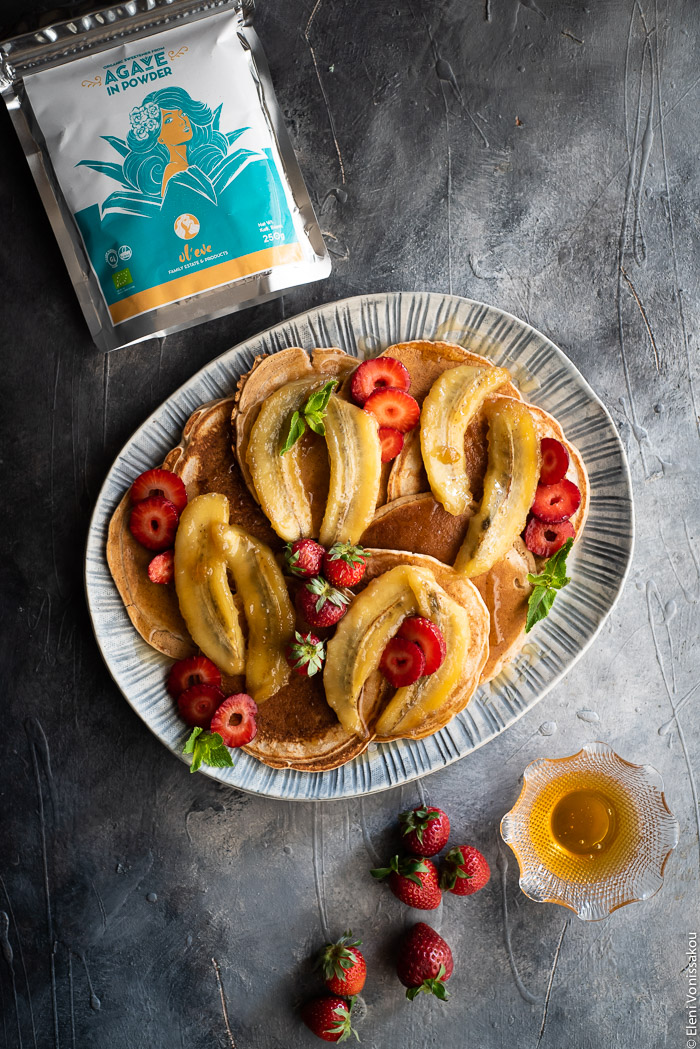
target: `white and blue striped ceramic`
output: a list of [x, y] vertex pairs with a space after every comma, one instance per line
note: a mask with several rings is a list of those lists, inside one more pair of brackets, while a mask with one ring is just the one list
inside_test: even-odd
[[374, 355], [393, 343], [419, 339], [436, 339], [464, 344], [510, 369], [525, 397], [554, 415], [587, 463], [591, 488], [590, 509], [584, 533], [570, 562], [572, 582], [559, 596], [549, 617], [536, 627], [524, 651], [492, 684], [477, 691], [466, 709], [431, 738], [371, 746], [362, 756], [331, 772], [315, 773], [271, 769], [244, 753], [237, 755], [234, 768], [204, 770], [207, 774], [236, 788], [276, 798], [302, 800], [345, 798], [376, 792], [411, 781], [458, 760], [508, 728], [557, 683], [593, 641], [620, 594], [632, 556], [634, 528], [630, 478], [624, 451], [611, 417], [576, 368], [554, 344], [527, 324], [497, 309], [462, 298], [428, 293], [392, 293], [361, 296], [322, 306], [276, 326], [221, 355], [196, 374], [147, 419], [121, 451], [102, 487], [90, 526], [86, 558], [86, 590], [95, 633], [107, 666], [128, 702], [163, 743], [179, 756], [188, 734], [163, 686], [170, 661], [149, 647], [133, 628], [108, 570], [105, 549], [109, 519], [126, 489], [141, 471], [161, 463], [169, 449], [177, 444], [186, 420], [203, 402], [230, 395], [256, 356], [290, 347], [336, 346], [355, 356]]

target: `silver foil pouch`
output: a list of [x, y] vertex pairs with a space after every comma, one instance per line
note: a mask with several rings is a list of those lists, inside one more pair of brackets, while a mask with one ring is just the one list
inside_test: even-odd
[[331, 264], [274, 95], [261, 45], [251, 23], [252, 5], [245, 0], [133, 0], [0, 43], [0, 88], [24, 150], [96, 345], [106, 350], [163, 335], [268, 299], [296, 286], [329, 275]]

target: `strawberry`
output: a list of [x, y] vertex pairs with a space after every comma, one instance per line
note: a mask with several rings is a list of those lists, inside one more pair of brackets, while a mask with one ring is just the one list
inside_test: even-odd
[[286, 646], [285, 655], [289, 665], [298, 675], [312, 677], [322, 669], [325, 658], [325, 643], [312, 633], [301, 634], [295, 631], [295, 641], [291, 642]]
[[383, 652], [379, 665], [379, 670], [394, 688], [398, 688], [412, 684], [425, 673], [425, 658], [421, 649], [415, 642], [398, 637], [394, 637], [387, 644]]
[[576, 533], [574, 528], [570, 521], [566, 521], [555, 523], [547, 523], [532, 516], [523, 535], [526, 546], [534, 555], [541, 557], [549, 557], [558, 551], [569, 538], [574, 538]]
[[352, 1034], [359, 1039], [351, 1024], [351, 1012], [354, 1003], [352, 999], [348, 1002], [338, 996], [324, 996], [309, 1001], [301, 1008], [301, 1018], [308, 1028], [320, 1039], [330, 1042], [336, 1042], [345, 1041]]
[[382, 463], [394, 460], [402, 450], [404, 442], [403, 434], [397, 430], [389, 427], [380, 427], [378, 433], [381, 445], [381, 459]]
[[453, 973], [453, 958], [451, 950], [445, 940], [426, 923], [419, 922], [404, 936], [399, 948], [396, 968], [398, 977], [403, 985], [407, 987], [406, 996], [411, 1002], [421, 992], [431, 993], [444, 1002], [449, 996], [444, 985]]
[[305, 620], [313, 627], [319, 628], [331, 626], [338, 622], [346, 612], [350, 598], [343, 592], [333, 587], [322, 576], [316, 576], [304, 584], [299, 591], [297, 597], [298, 607]]
[[393, 428], [405, 434], [417, 425], [420, 417], [420, 407], [413, 397], [399, 389], [389, 387], [385, 389], [379, 389], [368, 398], [364, 405], [364, 410], [369, 412], [375, 416], [381, 428]]
[[440, 883], [442, 888], [458, 896], [464, 896], [474, 894], [486, 885], [490, 877], [490, 869], [488, 863], [482, 853], [473, 846], [458, 846], [450, 850], [445, 857], [445, 865]]
[[324, 556], [323, 561], [323, 571], [328, 581], [337, 587], [352, 587], [357, 585], [364, 575], [368, 556], [363, 548], [347, 542], [334, 544]]
[[397, 855], [393, 857], [388, 867], [372, 869], [370, 873], [379, 881], [388, 876], [390, 889], [396, 897], [409, 906], [419, 909], [433, 910], [440, 905], [442, 898], [437, 869], [430, 859], [401, 858]]
[[224, 744], [228, 747], [239, 747], [248, 744], [255, 736], [257, 732], [256, 715], [258, 711], [257, 705], [248, 694], [235, 694], [226, 698], [223, 703], [219, 706], [211, 720], [210, 731], [221, 735]]
[[199, 655], [178, 661], [170, 669], [166, 685], [168, 691], [176, 700], [181, 693], [196, 685], [204, 684], [212, 686], [218, 689], [221, 687], [221, 673], [212, 661], [205, 656]]
[[531, 510], [535, 517], [548, 523], [558, 523], [569, 519], [579, 507], [581, 499], [581, 494], [577, 485], [565, 478], [556, 484], [548, 485], [538, 484]]
[[562, 443], [552, 438], [544, 437], [540, 443], [541, 465], [539, 483], [546, 486], [557, 483], [564, 478], [569, 467], [569, 453]]
[[285, 560], [290, 573], [300, 577], [311, 577], [320, 573], [322, 561], [325, 553], [325, 548], [311, 538], [303, 538], [291, 543], [287, 543], [285, 547]]
[[205, 684], [197, 684], [182, 692], [178, 698], [178, 712], [187, 724], [194, 727], [208, 728], [214, 714], [224, 698], [223, 693], [220, 689], [214, 686]]
[[176, 533], [179, 517], [178, 512], [174, 504], [160, 496], [152, 496], [136, 504], [131, 511], [129, 522], [129, 529], [136, 540], [150, 550], [161, 551], [171, 547]]
[[439, 808], [422, 806], [399, 814], [399, 821], [404, 839], [402, 844], [414, 854], [422, 856], [432, 856], [440, 852], [447, 843], [450, 831], [450, 822], [446, 813]]
[[150, 581], [157, 584], [167, 584], [172, 581], [174, 572], [174, 551], [171, 549], [157, 555], [150, 562], [147, 570]]
[[406, 618], [401, 625], [397, 635], [400, 638], [415, 642], [420, 648], [425, 658], [425, 667], [423, 673], [428, 676], [438, 669], [445, 659], [446, 651], [445, 639], [439, 627], [430, 620], [420, 616], [412, 616]]
[[326, 986], [333, 993], [349, 997], [360, 993], [364, 987], [366, 976], [366, 964], [363, 955], [357, 948], [361, 945], [361, 940], [352, 940], [352, 934], [349, 930], [335, 943], [326, 945], [319, 953], [316, 960], [316, 967], [321, 968]]
[[130, 492], [132, 501], [137, 503], [154, 496], [162, 496], [174, 505], [179, 515], [187, 504], [187, 495], [185, 486], [180, 477], [169, 471], [161, 469], [151, 469], [141, 474], [132, 484]]
[[407, 392], [411, 385], [410, 375], [406, 367], [399, 361], [393, 358], [382, 356], [362, 362], [353, 375], [351, 383], [351, 396], [358, 405], [363, 406], [371, 394], [380, 389], [395, 388]]

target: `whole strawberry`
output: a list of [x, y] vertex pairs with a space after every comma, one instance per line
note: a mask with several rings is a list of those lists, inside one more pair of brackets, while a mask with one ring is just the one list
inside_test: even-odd
[[362, 940], [353, 940], [352, 933], [349, 929], [336, 943], [326, 945], [319, 953], [316, 960], [316, 966], [321, 968], [327, 988], [333, 993], [349, 997], [359, 994], [364, 987], [366, 976], [366, 965], [364, 957], [358, 949]]
[[447, 843], [450, 831], [450, 822], [446, 813], [439, 808], [422, 806], [402, 813], [398, 816], [403, 837], [403, 845], [414, 854], [422, 856], [432, 856], [440, 852]]
[[320, 1039], [330, 1042], [339, 1042], [347, 1040], [352, 1033], [359, 1040], [358, 1035], [351, 1026], [351, 1016], [353, 1001], [348, 1002], [337, 996], [324, 996], [309, 1001], [301, 1008], [301, 1018], [308, 1028]]
[[343, 592], [335, 588], [321, 576], [317, 576], [302, 585], [297, 596], [298, 608], [305, 620], [313, 627], [320, 628], [332, 626], [340, 620], [347, 610], [350, 598]]
[[453, 959], [451, 949], [444, 939], [440, 936], [427, 924], [419, 922], [409, 931], [400, 944], [397, 960], [397, 974], [401, 982], [407, 987], [406, 996], [411, 1001], [421, 992], [431, 993], [444, 1002], [449, 996], [444, 984], [453, 973]]
[[378, 880], [388, 877], [390, 889], [396, 897], [409, 906], [419, 909], [433, 910], [440, 905], [442, 898], [437, 869], [430, 859], [400, 858], [398, 855], [392, 858], [388, 867], [372, 869], [370, 873]]
[[485, 886], [490, 877], [490, 868], [485, 858], [479, 850], [472, 846], [459, 846], [450, 850], [445, 857], [445, 865], [441, 879], [441, 886], [455, 895], [464, 896], [473, 894]]
[[286, 544], [284, 553], [286, 565], [291, 573], [300, 577], [312, 577], [319, 574], [325, 552], [325, 548], [311, 538], [303, 538]]
[[295, 639], [286, 646], [285, 655], [289, 665], [298, 675], [312, 677], [322, 669], [325, 658], [325, 643], [311, 632], [303, 634], [295, 632]]
[[325, 554], [323, 558], [323, 570], [326, 577], [334, 586], [345, 587], [352, 587], [357, 585], [364, 576], [368, 555], [363, 548], [344, 541], [344, 543], [335, 543]]

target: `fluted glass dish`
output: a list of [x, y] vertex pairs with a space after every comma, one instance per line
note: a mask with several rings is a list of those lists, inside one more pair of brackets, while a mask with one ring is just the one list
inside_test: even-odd
[[[501, 820], [501, 835], [516, 855], [520, 869], [520, 889], [535, 902], [555, 902], [574, 910], [583, 920], [599, 920], [624, 905], [650, 898], [661, 888], [666, 861], [678, 842], [679, 825], [666, 803], [661, 775], [650, 765], [636, 765], [622, 759], [604, 742], [592, 742], [570, 757], [537, 760], [526, 766], [522, 791], [515, 805]], [[557, 837], [563, 826], [565, 835], [573, 825], [568, 817], [572, 800], [581, 798], [591, 805], [598, 830], [565, 848]]]

